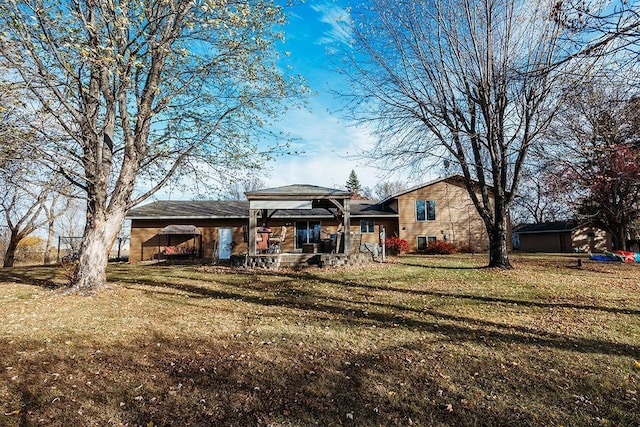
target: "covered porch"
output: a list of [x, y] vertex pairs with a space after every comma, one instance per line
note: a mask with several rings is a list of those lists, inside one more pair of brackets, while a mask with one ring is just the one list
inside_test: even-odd
[[[350, 200], [351, 202], [351, 192], [309, 185], [291, 185], [282, 187], [272, 188], [245, 193], [249, 202], [248, 253], [250, 257], [286, 252], [291, 253], [307, 253], [326, 252], [350, 254], [352, 247]], [[294, 211], [300, 213], [320, 209], [329, 213], [337, 225], [331, 232], [321, 229], [320, 222], [312, 226], [307, 221], [307, 229], [299, 222], [280, 222], [277, 228], [272, 220], [277, 212], [284, 213]], [[333, 246], [327, 247], [324, 243], [333, 237]], [[326, 233], [326, 239], [318, 238], [322, 233]], [[273, 250], [275, 244], [277, 250]]]

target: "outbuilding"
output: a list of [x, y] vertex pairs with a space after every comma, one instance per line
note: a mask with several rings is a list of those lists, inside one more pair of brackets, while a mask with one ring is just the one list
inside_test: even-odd
[[515, 227], [513, 231], [514, 239], [514, 248], [526, 252], [568, 253], [575, 252], [603, 252], [611, 249], [611, 234], [600, 228], [588, 222], [582, 222], [573, 218], [573, 220], [546, 222], [541, 223], [525, 224]]

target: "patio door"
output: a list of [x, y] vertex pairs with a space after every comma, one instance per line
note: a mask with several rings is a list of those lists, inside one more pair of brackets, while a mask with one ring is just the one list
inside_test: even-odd
[[321, 237], [321, 223], [318, 221], [297, 221], [295, 225], [296, 225], [296, 229], [295, 233], [296, 237], [296, 249], [301, 249], [303, 244], [308, 243], [320, 243]]
[[232, 228], [218, 228], [218, 249], [219, 259], [227, 260], [231, 258], [233, 237]]

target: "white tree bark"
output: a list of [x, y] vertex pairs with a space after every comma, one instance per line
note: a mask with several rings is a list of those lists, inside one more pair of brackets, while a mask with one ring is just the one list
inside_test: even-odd
[[[44, 142], [34, 147], [48, 164], [86, 195], [87, 214], [80, 259], [71, 285], [79, 292], [89, 292], [106, 284], [107, 254], [129, 209], [155, 192], [177, 175], [190, 172], [193, 164], [205, 164], [217, 173], [259, 166], [257, 160], [265, 155], [253, 139], [259, 135], [265, 122], [282, 111], [285, 99], [294, 104], [305, 90], [299, 79], [284, 75], [276, 63], [277, 26], [284, 23], [282, 9], [270, 0], [257, 0], [253, 2], [220, 2], [216, 0], [152, 0], [144, 2], [114, 2], [106, 0], [17, 0], [0, 3], [0, 59], [27, 86], [37, 105], [56, 121], [59, 131], [43, 135]], [[136, 184], [143, 179], [145, 189], [136, 191]]]

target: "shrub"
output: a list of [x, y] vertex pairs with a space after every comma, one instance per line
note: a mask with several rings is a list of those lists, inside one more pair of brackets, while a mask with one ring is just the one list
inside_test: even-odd
[[441, 255], [450, 254], [454, 253], [456, 248], [454, 244], [443, 240], [430, 241], [424, 251], [424, 254], [435, 255]]
[[456, 250], [457, 252], [462, 253], [475, 253], [476, 251], [475, 247], [467, 243], [463, 243], [465, 244], [461, 244], [457, 245]]
[[32, 261], [42, 261], [43, 255], [45, 249], [46, 243], [44, 239], [40, 237], [34, 236], [28, 236], [20, 241], [16, 249], [15, 256], [16, 260], [21, 262]]
[[385, 250], [388, 254], [392, 255], [396, 255], [405, 253], [409, 250], [409, 245], [407, 241], [403, 239], [396, 237], [385, 238]]

